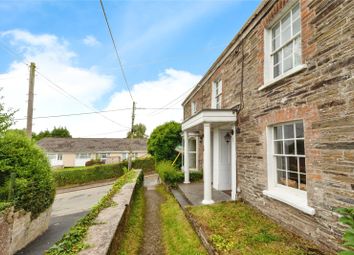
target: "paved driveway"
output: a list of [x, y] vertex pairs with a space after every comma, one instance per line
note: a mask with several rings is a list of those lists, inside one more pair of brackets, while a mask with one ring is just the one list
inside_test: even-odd
[[90, 210], [90, 208], [96, 204], [110, 189], [112, 185], [108, 185], [70, 192], [57, 194], [53, 205], [53, 211], [51, 217], [50, 225], [47, 231], [41, 236], [31, 243], [25, 248], [17, 253], [15, 254], [36, 255], [43, 254], [45, 250], [52, 246], [56, 241], [60, 240], [64, 233], [68, 231], [72, 225], [73, 225]]

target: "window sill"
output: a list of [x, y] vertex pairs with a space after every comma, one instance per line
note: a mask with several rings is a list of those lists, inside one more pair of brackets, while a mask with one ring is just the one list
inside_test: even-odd
[[263, 191], [263, 194], [271, 198], [278, 200], [295, 208], [305, 213], [310, 215], [314, 215], [315, 213], [315, 209], [311, 207], [308, 206], [307, 201], [307, 193], [303, 191], [293, 189], [284, 187], [275, 187], [271, 189]]
[[258, 87], [258, 91], [260, 91], [273, 85], [283, 79], [289, 76], [299, 72], [307, 68], [307, 65], [305, 64], [304, 64], [297, 66], [297, 67], [290, 70], [274, 79], [270, 80], [265, 83], [259, 88]]

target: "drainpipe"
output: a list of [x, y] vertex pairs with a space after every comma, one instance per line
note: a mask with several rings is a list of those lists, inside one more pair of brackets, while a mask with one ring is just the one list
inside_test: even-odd
[[232, 178], [231, 182], [232, 186], [231, 197], [232, 200], [237, 200], [237, 190], [238, 186], [237, 179], [237, 165], [236, 144], [236, 124], [233, 124], [232, 131], [233, 134], [231, 142], [231, 169], [232, 174], [231, 178]]

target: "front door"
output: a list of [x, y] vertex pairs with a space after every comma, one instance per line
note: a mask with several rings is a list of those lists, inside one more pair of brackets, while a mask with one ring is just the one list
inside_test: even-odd
[[227, 135], [229, 131], [221, 130], [220, 135], [220, 145], [219, 150], [220, 148], [219, 167], [219, 190], [231, 190], [231, 142], [230, 135], [231, 134]]

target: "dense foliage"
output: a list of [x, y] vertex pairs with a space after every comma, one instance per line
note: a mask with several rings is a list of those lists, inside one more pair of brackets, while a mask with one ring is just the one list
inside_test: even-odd
[[354, 207], [350, 208], [344, 208], [338, 209], [338, 213], [342, 214], [341, 215], [340, 219], [339, 219], [341, 223], [347, 225], [348, 227], [343, 236], [344, 246], [345, 247], [349, 249], [347, 250], [342, 251], [338, 254], [343, 255], [354, 255]]
[[101, 165], [106, 163], [102, 160], [100, 159], [99, 159], [92, 159], [88, 161], [85, 163], [86, 168], [88, 166]]
[[124, 174], [124, 170], [127, 166], [126, 162], [116, 164], [96, 165], [87, 167], [69, 168], [64, 169], [56, 170], [55, 169], [53, 173], [55, 181], [57, 187], [88, 183], [108, 179], [116, 178]]
[[[126, 161], [114, 164], [92, 165], [94, 166], [83, 167], [69, 168], [54, 170], [53, 173], [56, 185], [58, 187], [89, 183], [109, 179], [116, 178], [120, 176], [124, 173], [124, 169], [127, 168], [127, 162]], [[154, 160], [151, 158], [144, 159], [137, 159], [132, 162], [132, 167], [135, 169], [142, 169], [144, 172], [154, 170]]]
[[[10, 192], [15, 209], [23, 209], [32, 213], [32, 217], [36, 217], [40, 213], [47, 209], [53, 203], [55, 192], [54, 182], [50, 165], [46, 156], [40, 148], [31, 140], [26, 137], [24, 133], [13, 131], [7, 131], [0, 139], [0, 200], [7, 201]], [[13, 175], [13, 180], [9, 177]]]
[[144, 133], [146, 133], [146, 126], [144, 124], [140, 123], [139, 124], [135, 124], [133, 127], [133, 136], [131, 131], [130, 130], [127, 134], [127, 138], [145, 138], [148, 136]]
[[70, 138], [72, 137], [69, 131], [66, 127], [54, 127], [52, 131], [47, 130], [39, 132], [38, 134], [33, 133], [32, 136], [34, 140], [38, 141], [46, 137], [50, 137], [65, 138]]
[[176, 122], [172, 121], [156, 127], [153, 131], [148, 141], [148, 152], [155, 157], [157, 161], [168, 160], [172, 161], [176, 158], [177, 154], [175, 148], [182, 143], [181, 132], [181, 125]]
[[[129, 171], [118, 179], [115, 183], [112, 188], [100, 201], [97, 205], [93, 207], [89, 213], [78, 221], [74, 226], [70, 228], [69, 232], [64, 235], [61, 240], [51, 247], [46, 253], [50, 255], [67, 255], [78, 254], [80, 250], [83, 250], [86, 246], [84, 242], [84, 239], [90, 226], [94, 224], [95, 220], [98, 215], [102, 210], [111, 206], [114, 204], [112, 199], [115, 194], [127, 183], [132, 182], [135, 177], [136, 177], [137, 173], [133, 171]], [[137, 181], [140, 182], [142, 181], [142, 176], [141, 174]]]
[[[0, 101], [0, 134], [4, 133], [13, 123], [13, 119], [15, 112], [16, 111], [6, 111], [4, 106]], [[0, 97], [1, 100], [3, 98], [1, 97]], [[1, 92], [1, 88], [0, 90]]]
[[[173, 164], [169, 161], [159, 161], [161, 162], [157, 163], [156, 170], [158, 173], [161, 179], [168, 185], [175, 187], [178, 183], [182, 183], [184, 180], [184, 173], [180, 171], [177, 167], [172, 165]], [[201, 180], [203, 176], [202, 172], [198, 172], [192, 171], [194, 172], [190, 172], [190, 181], [193, 182]]]

